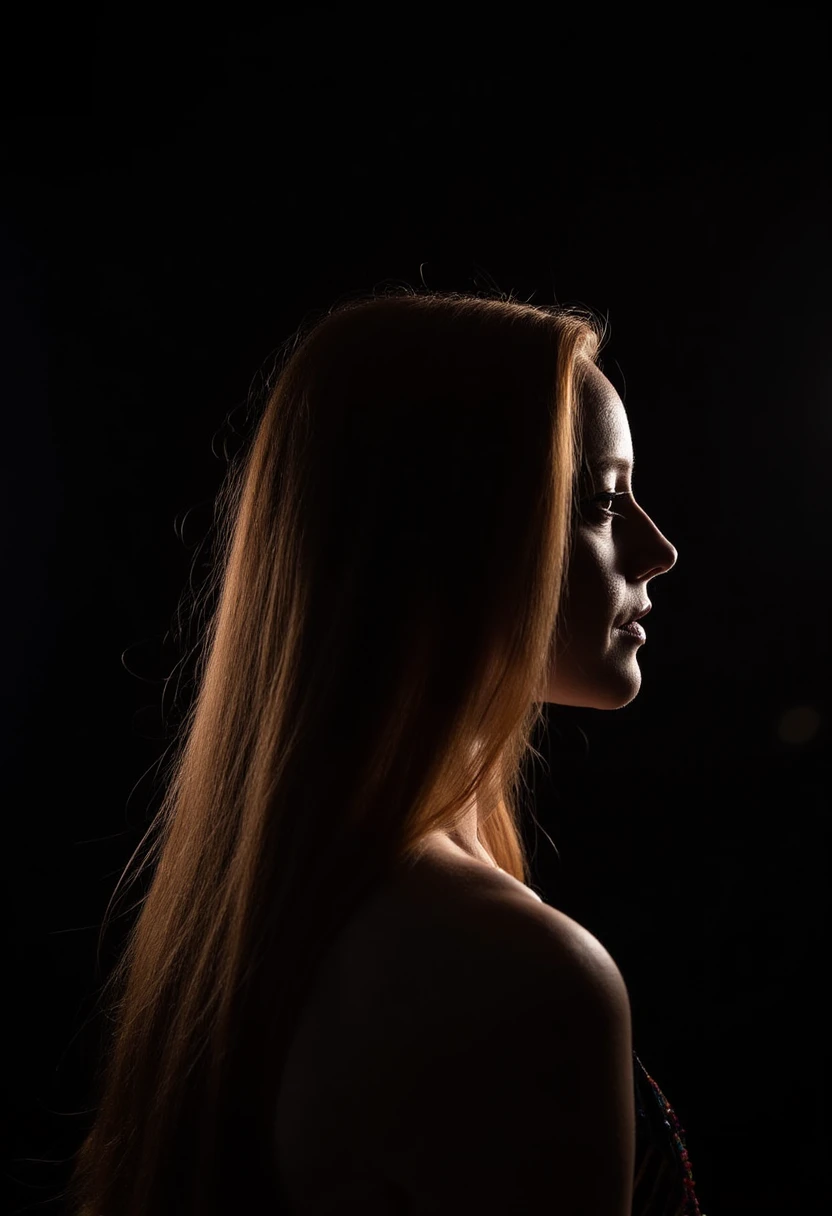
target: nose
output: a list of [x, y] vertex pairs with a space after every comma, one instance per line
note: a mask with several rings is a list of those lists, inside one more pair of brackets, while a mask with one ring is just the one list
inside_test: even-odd
[[675, 565], [678, 557], [678, 550], [664, 535], [646, 512], [642, 512], [644, 516], [644, 532], [638, 547], [638, 562], [643, 568], [639, 577], [645, 580], [667, 572]]

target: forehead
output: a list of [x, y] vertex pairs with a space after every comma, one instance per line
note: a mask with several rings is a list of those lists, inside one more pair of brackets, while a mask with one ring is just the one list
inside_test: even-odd
[[630, 429], [625, 409], [617, 392], [612, 384], [594, 364], [589, 364], [581, 394], [582, 414], [582, 445], [585, 459], [594, 461], [604, 457], [627, 459], [632, 464], [633, 453]]

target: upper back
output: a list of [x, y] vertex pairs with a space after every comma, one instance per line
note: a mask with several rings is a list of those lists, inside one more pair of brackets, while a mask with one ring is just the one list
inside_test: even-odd
[[296, 1212], [324, 1212], [340, 1187], [363, 1187], [361, 1209], [371, 1214], [373, 1186], [381, 1211], [389, 1212], [392, 1195], [405, 1196], [412, 1213], [538, 1211], [541, 1203], [568, 1216], [629, 1216], [633, 1165], [633, 1087], [628, 1000], [619, 970], [598, 940], [564, 914], [540, 902], [512, 878], [465, 857], [439, 854], [376, 893], [344, 928], [323, 961], [291, 1048], [279, 1097], [275, 1132], [278, 1171]]

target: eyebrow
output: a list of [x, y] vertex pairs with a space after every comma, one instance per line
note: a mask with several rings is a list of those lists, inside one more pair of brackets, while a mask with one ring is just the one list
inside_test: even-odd
[[602, 457], [589, 462], [591, 469], [596, 472], [600, 472], [613, 469], [626, 473], [634, 471], [635, 459], [632, 463], [622, 458]]

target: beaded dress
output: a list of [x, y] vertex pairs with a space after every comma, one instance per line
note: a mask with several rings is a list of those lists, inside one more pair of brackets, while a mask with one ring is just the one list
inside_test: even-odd
[[636, 1116], [636, 1149], [632, 1216], [705, 1216], [699, 1209], [683, 1128], [664, 1094], [633, 1051]]

